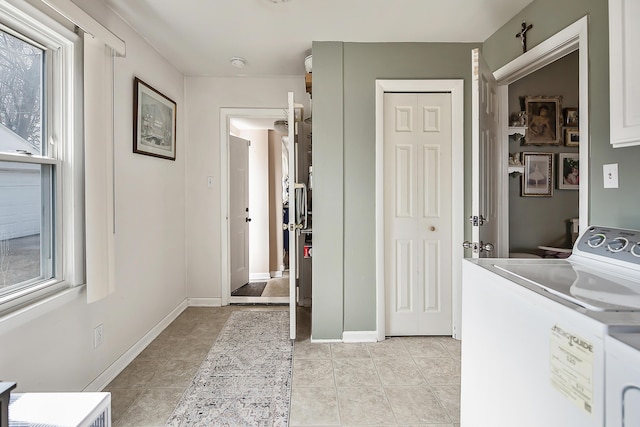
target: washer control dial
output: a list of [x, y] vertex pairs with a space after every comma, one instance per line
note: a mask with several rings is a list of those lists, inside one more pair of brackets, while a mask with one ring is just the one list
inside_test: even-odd
[[617, 237], [608, 243], [607, 248], [611, 251], [615, 253], [619, 252], [626, 248], [629, 242], [626, 238], [622, 237]]
[[640, 242], [636, 242], [632, 247], [630, 251], [633, 256], [638, 257], [640, 258]]
[[606, 239], [605, 235], [601, 233], [597, 233], [599, 234], [595, 234], [587, 239], [587, 243], [589, 247], [594, 248], [595, 248], [599, 247], [603, 245]]

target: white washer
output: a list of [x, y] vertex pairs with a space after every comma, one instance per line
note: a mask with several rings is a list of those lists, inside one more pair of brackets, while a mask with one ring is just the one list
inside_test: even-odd
[[589, 227], [574, 246], [572, 255], [566, 259], [493, 259], [465, 260], [463, 266], [461, 426], [466, 427], [486, 426], [499, 427], [602, 427], [605, 423], [605, 366], [607, 335], [618, 327], [640, 331], [640, 231], [615, 229], [606, 227]]
[[607, 351], [606, 358], [606, 426], [617, 427], [627, 427], [640, 426], [640, 334], [634, 333], [614, 333], [604, 339]]

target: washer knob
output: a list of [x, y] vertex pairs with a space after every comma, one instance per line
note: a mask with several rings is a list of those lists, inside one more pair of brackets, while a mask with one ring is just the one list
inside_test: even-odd
[[606, 246], [612, 252], [616, 253], [621, 251], [626, 248], [629, 242], [626, 238], [622, 237], [618, 237], [614, 239]]
[[588, 246], [592, 248], [596, 248], [602, 246], [606, 240], [606, 236], [604, 234], [598, 233], [588, 238], [587, 241]]
[[630, 251], [632, 255], [636, 257], [640, 257], [640, 242], [636, 242], [632, 247]]

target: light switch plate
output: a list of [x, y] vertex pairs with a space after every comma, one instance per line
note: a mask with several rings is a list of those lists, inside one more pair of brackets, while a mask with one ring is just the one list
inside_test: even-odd
[[618, 164], [604, 164], [603, 167], [603, 174], [604, 188], [619, 188], [618, 175]]

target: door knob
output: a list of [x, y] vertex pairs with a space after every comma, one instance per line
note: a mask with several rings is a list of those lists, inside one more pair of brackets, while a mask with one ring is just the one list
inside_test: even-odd
[[436, 232], [436, 227], [435, 226], [431, 226], [430, 229], [430, 231], [434, 232], [435, 230]]

